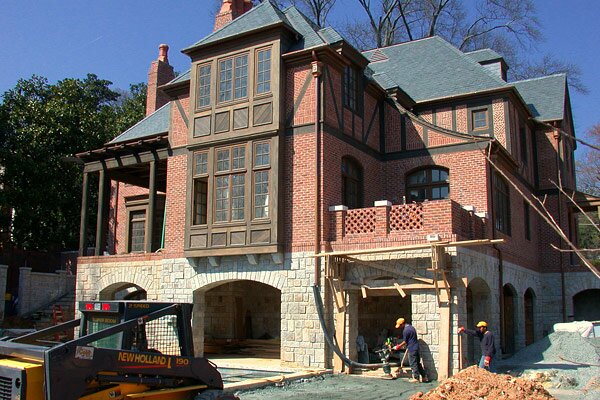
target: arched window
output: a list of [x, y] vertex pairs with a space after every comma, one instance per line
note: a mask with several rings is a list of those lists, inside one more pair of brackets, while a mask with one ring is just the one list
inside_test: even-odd
[[416, 171], [407, 176], [407, 188], [408, 200], [411, 201], [421, 202], [425, 200], [432, 200], [445, 199], [449, 198], [449, 172], [445, 169], [434, 167]]
[[342, 194], [343, 196], [342, 203], [350, 209], [363, 207], [363, 177], [362, 168], [357, 161], [349, 157], [344, 157], [342, 160]]

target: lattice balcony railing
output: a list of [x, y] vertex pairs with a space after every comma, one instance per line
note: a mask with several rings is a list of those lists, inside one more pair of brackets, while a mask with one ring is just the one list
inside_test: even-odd
[[389, 227], [390, 231], [402, 231], [419, 229], [423, 229], [423, 207], [422, 203], [412, 203], [414, 204], [396, 205], [391, 207], [389, 218]]
[[365, 208], [361, 209], [353, 209], [348, 211], [346, 216], [345, 223], [345, 233], [348, 234], [371, 233], [375, 232], [375, 224], [376, 210], [373, 208]]

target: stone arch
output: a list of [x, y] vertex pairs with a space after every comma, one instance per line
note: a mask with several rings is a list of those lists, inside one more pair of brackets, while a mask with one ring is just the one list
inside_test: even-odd
[[218, 358], [223, 352], [223, 341], [237, 344], [236, 351], [241, 351], [240, 357], [252, 354], [252, 347], [248, 347], [246, 340], [261, 341], [261, 347], [266, 350], [261, 354], [253, 354], [256, 357], [263, 358], [280, 359], [280, 341], [282, 330], [282, 299], [281, 280], [274, 279], [264, 275], [258, 279], [249, 279], [249, 274], [233, 274], [247, 279], [205, 279], [206, 284], [196, 289], [193, 293], [193, 328], [194, 344], [198, 354], [211, 353], [209, 357]]
[[98, 296], [98, 300], [145, 300], [147, 297], [147, 293], [145, 289], [137, 285], [130, 282], [118, 282], [107, 286], [100, 290]]
[[[133, 267], [131, 268], [124, 268], [120, 273], [116, 271], [111, 271], [111, 273], [105, 273], [97, 283], [98, 293], [103, 293], [101, 292], [109, 293], [105, 290], [108, 288], [123, 287], [132, 286], [142, 288], [147, 291], [151, 290], [153, 287], [153, 280], [150, 274], [146, 271], [142, 271], [142, 268]], [[122, 278], [126, 276], [126, 280]]]
[[530, 287], [525, 290], [524, 296], [524, 305], [525, 339], [525, 345], [527, 346], [531, 344], [535, 341], [535, 326], [536, 328], [535, 319], [536, 295], [533, 289]]
[[[478, 277], [468, 282], [466, 297], [467, 317], [467, 325], [470, 330], [480, 321], [489, 321], [492, 311], [492, 299], [490, 285], [483, 279]], [[482, 353], [477, 339], [470, 335], [465, 338], [466, 344], [465, 352], [469, 364], [477, 363]]]
[[573, 296], [574, 321], [580, 321], [584, 320], [591, 321], [600, 321], [600, 289], [588, 289], [579, 292]]
[[508, 354], [514, 353], [516, 349], [516, 331], [519, 325], [518, 322], [518, 297], [517, 292], [513, 285], [508, 283], [503, 286], [502, 296], [503, 300], [502, 305], [502, 322], [501, 320], [502, 327], [501, 344], [503, 353]]
[[281, 291], [286, 287], [287, 279], [284, 275], [268, 271], [254, 272], [231, 271], [220, 274], [199, 274], [195, 275], [193, 285], [198, 290], [206, 291], [225, 283], [246, 280], [262, 283], [275, 288]]

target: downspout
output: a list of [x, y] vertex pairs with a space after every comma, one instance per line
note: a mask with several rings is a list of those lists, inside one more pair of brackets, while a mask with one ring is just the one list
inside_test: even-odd
[[[500, 324], [498, 328], [500, 332], [501, 344], [506, 343], [504, 324], [504, 307], [503, 284], [503, 259], [501, 250], [497, 244], [493, 244], [492, 247], [496, 250], [498, 259], [498, 281], [499, 307], [499, 320]], [[491, 231], [492, 240], [496, 239], [495, 230], [496, 232], [495, 221], [494, 196], [495, 190], [493, 182], [493, 176], [494, 172], [491, 163], [488, 163], [488, 167], [491, 190], [490, 205], [491, 212], [489, 213], [490, 217]], [[491, 149], [492, 143], [490, 143], [490, 157], [491, 159]]]
[[[312, 55], [311, 72], [314, 79], [315, 101], [315, 121], [314, 125], [315, 133], [315, 140], [316, 170], [314, 191], [315, 197], [314, 207], [315, 237], [314, 250], [315, 254], [319, 254], [321, 250], [321, 229], [320, 200], [321, 163], [321, 106], [322, 102], [321, 95], [321, 85], [322, 63], [317, 58], [316, 52], [313, 50]], [[320, 285], [320, 257], [315, 257], [314, 283], [315, 287]]]
[[[562, 316], [563, 322], [567, 322], [566, 307], [565, 271], [564, 270], [563, 255], [559, 252], [559, 261], [561, 281], [561, 300]], [[560, 188], [562, 186], [562, 176], [561, 155], [562, 151], [561, 140], [561, 136], [557, 126], [553, 134], [553, 136], [556, 142], [557, 149], [556, 154], [557, 182]], [[560, 190], [557, 194], [558, 222], [559, 229], [562, 229], [562, 214], [560, 200]], [[559, 245], [562, 249], [562, 240], [559, 236]]]

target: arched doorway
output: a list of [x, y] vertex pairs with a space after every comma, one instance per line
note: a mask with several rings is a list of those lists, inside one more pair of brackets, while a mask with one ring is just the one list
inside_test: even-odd
[[280, 345], [282, 317], [281, 310], [281, 291], [269, 285], [254, 281], [246, 280], [220, 282], [198, 291], [194, 294], [194, 336], [200, 335], [204, 339], [195, 338], [195, 343], [202, 344], [206, 356], [212, 359], [233, 358], [260, 358], [276, 360], [280, 361]]
[[99, 296], [99, 300], [147, 300], [147, 295], [146, 290], [135, 284], [128, 282], [120, 282], [108, 286], [100, 291]]
[[[476, 278], [468, 283], [466, 296], [467, 318], [467, 328], [473, 329], [477, 322], [483, 320], [488, 322], [491, 314], [491, 290], [487, 283], [482, 278]], [[478, 363], [481, 356], [481, 352], [478, 340], [472, 336], [463, 336], [458, 340], [463, 340], [464, 345], [463, 354], [465, 354], [467, 363], [465, 365]]]
[[534, 317], [535, 301], [535, 293], [532, 288], [528, 288], [525, 293], [524, 297], [525, 327], [525, 345], [527, 346], [531, 344], [535, 341], [535, 321]]
[[502, 349], [504, 354], [510, 354], [514, 353], [516, 348], [515, 343], [515, 332], [517, 325], [516, 320], [517, 312], [516, 314], [517, 306], [517, 294], [515, 288], [510, 284], [505, 284], [503, 288], [503, 318], [502, 325], [503, 323], [502, 340]]
[[574, 321], [600, 321], [600, 289], [588, 289], [578, 293], [573, 297], [574, 317]]

